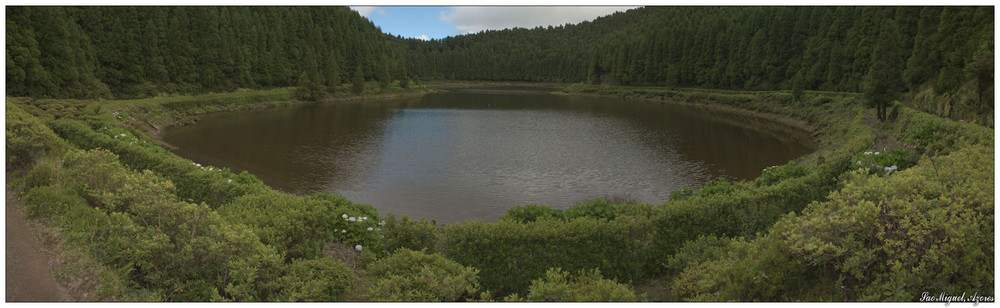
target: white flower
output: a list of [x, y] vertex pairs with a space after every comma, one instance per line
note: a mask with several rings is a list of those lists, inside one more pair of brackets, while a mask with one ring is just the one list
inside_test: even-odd
[[228, 183], [232, 183], [232, 179], [228, 179]]
[[348, 217], [348, 215], [347, 214], [343, 214], [342, 217], [342, 218], [347, 219]]
[[341, 230], [341, 233], [346, 233], [347, 232], [346, 229], [345, 230]]
[[881, 153], [878, 152], [874, 152], [875, 155], [879, 155]]
[[385, 221], [382, 221], [378, 224], [381, 225], [385, 225]]
[[350, 217], [347, 219], [351, 222], [355, 222], [356, 220], [356, 218], [354, 217]]
[[197, 163], [196, 162], [195, 166], [201, 167], [201, 165]]
[[362, 246], [360, 245], [356, 245], [355, 248], [356, 251], [360, 251], [362, 250]]
[[367, 229], [368, 231], [372, 231], [375, 230], [371, 227], [368, 227]]

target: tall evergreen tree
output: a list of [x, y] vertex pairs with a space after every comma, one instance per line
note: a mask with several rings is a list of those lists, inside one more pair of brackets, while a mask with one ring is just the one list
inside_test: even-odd
[[897, 99], [906, 87], [902, 79], [903, 63], [898, 47], [900, 36], [898, 27], [894, 20], [889, 19], [883, 22], [879, 30], [879, 40], [872, 53], [872, 64], [867, 73], [863, 87], [863, 94], [865, 102], [868, 107], [876, 108], [878, 120], [885, 122], [886, 118], [886, 111], [888, 104]]
[[365, 89], [365, 79], [361, 68], [361, 64], [357, 65], [354, 73], [352, 77], [352, 90], [354, 93], [359, 95], [363, 93]]
[[380, 60], [379, 68], [379, 72], [377, 76], [377, 79], [380, 87], [383, 89], [387, 88], [391, 82], [391, 78], [389, 66], [389, 61], [384, 57]]

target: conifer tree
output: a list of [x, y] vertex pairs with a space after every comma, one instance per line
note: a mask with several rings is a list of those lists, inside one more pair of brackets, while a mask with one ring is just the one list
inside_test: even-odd
[[886, 118], [886, 111], [888, 104], [897, 99], [904, 89], [905, 85], [902, 79], [903, 62], [898, 50], [899, 38], [899, 30], [894, 20], [885, 20], [880, 28], [879, 39], [872, 53], [872, 64], [867, 73], [863, 86], [863, 95], [865, 103], [868, 107], [876, 108], [878, 120], [885, 122]]
[[357, 66], [352, 78], [352, 89], [355, 94], [359, 95], [363, 93], [365, 89], [365, 80], [360, 64]]

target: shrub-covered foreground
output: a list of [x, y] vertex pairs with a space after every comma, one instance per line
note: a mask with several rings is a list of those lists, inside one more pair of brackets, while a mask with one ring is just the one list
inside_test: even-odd
[[[137, 124], [151, 113], [136, 112], [143, 104], [112, 103], [103, 110], [90, 103], [54, 101], [61, 109], [20, 99], [7, 103], [7, 176], [24, 195], [29, 215], [61, 229], [68, 242], [115, 272], [105, 279], [99, 298], [181, 301], [497, 301], [771, 300], [917, 300], [923, 291], [985, 293], [993, 288], [993, 169], [993, 131], [981, 126], [946, 120], [897, 105], [890, 113], [890, 121], [872, 128], [854, 96], [808, 92], [798, 100], [785, 93], [652, 90], [638, 96], [655, 99], [691, 101], [778, 114], [804, 120], [816, 128], [822, 146], [814, 153], [789, 164], [767, 168], [759, 179], [737, 182], [716, 179], [700, 189], [676, 191], [664, 204], [617, 204], [599, 198], [562, 211], [537, 204], [511, 208], [499, 221], [443, 225], [377, 213], [375, 208], [332, 195], [295, 196], [273, 190], [249, 174], [200, 165], [162, 150]], [[153, 111], [168, 106], [175, 115], [193, 115], [247, 100], [285, 99], [286, 92], [200, 100], [188, 98], [150, 104]], [[644, 297], [632, 287], [659, 280], [657, 296]], [[591, 92], [635, 96], [634, 90], [610, 88]]]

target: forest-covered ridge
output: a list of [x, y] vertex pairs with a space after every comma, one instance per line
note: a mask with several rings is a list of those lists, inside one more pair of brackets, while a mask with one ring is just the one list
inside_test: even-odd
[[366, 79], [373, 80], [386, 70], [394, 81], [408, 76], [424, 79], [567, 81], [632, 85], [662, 85], [757, 90], [789, 89], [796, 85], [805, 89], [860, 92], [864, 75], [870, 67], [873, 48], [888, 20], [898, 29], [899, 50], [895, 56], [905, 60], [904, 80], [910, 90], [929, 83], [940, 93], [952, 93], [971, 81], [991, 83], [993, 36], [993, 11], [991, 7], [643, 7], [572, 25], [494, 30], [427, 41], [387, 35], [367, 19], [344, 7], [8, 7], [7, 12], [7, 85], [12, 96], [89, 97], [138, 97], [162, 93], [212, 91], [295, 85], [301, 73], [315, 68], [327, 84], [346, 82], [359, 65]]

